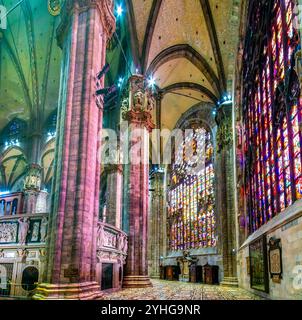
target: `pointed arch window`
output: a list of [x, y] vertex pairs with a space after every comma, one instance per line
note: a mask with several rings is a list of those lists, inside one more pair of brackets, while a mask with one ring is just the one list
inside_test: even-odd
[[248, 200], [249, 228], [251, 233], [288, 207], [295, 201], [302, 198], [301, 141], [301, 132], [299, 128], [302, 120], [302, 114], [300, 94], [300, 85], [297, 73], [297, 51], [301, 50], [298, 32], [293, 27], [294, 11], [294, 2], [289, 0], [277, 1], [252, 1], [249, 10], [249, 27], [246, 38], [244, 57], [244, 81], [243, 104], [246, 144], [245, 142], [246, 165], [246, 195]]
[[[175, 156], [175, 160], [172, 166], [170, 186], [168, 193], [168, 210], [169, 232], [169, 247], [171, 251], [215, 247], [216, 243], [215, 226], [216, 226], [215, 211], [214, 178], [213, 149], [211, 134], [204, 128], [193, 129], [186, 137], [184, 143], [176, 148]], [[191, 162], [190, 158], [186, 157], [185, 146], [190, 145], [194, 154], [199, 147], [204, 153], [204, 155], [195, 168], [198, 168], [192, 172], [191, 168], [194, 167]]]

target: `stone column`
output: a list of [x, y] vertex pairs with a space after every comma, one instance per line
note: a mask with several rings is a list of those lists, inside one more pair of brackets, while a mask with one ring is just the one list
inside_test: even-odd
[[218, 125], [217, 138], [217, 168], [218, 190], [218, 213], [221, 217], [220, 226], [220, 240], [222, 245], [222, 249], [224, 278], [221, 284], [224, 285], [238, 286], [236, 263], [236, 218], [234, 192], [234, 168], [233, 145], [232, 107], [232, 103], [226, 102], [221, 105], [218, 111], [217, 120]]
[[30, 161], [31, 163], [36, 164], [40, 164], [41, 160], [42, 142], [42, 135], [40, 125], [39, 120], [31, 121], [31, 125], [36, 131], [29, 136], [29, 140], [30, 142], [28, 150]]
[[110, 224], [120, 229], [121, 227], [122, 203], [122, 195], [123, 173], [123, 169], [121, 164], [114, 164], [112, 165], [108, 165], [105, 169], [107, 173], [107, 196], [106, 219], [106, 223]]
[[149, 273], [152, 278], [160, 278], [160, 263], [161, 259], [164, 255], [164, 245], [165, 241], [163, 232], [166, 225], [164, 219], [164, 172], [160, 170], [154, 173], [151, 179], [151, 188], [152, 190], [150, 202], [149, 226]]
[[[152, 146], [156, 148], [157, 154], [159, 154], [158, 160], [159, 164], [162, 162], [163, 149], [162, 138], [160, 133], [161, 127], [161, 105], [163, 96], [162, 92], [158, 91], [156, 95], [156, 129], [158, 129], [157, 135], [156, 146]], [[156, 150], [152, 150], [152, 152], [154, 151]]]
[[[52, 190], [52, 206], [49, 227], [49, 233], [47, 251], [46, 271], [43, 282], [37, 289], [34, 299], [92, 299], [100, 296], [100, 288], [96, 280], [96, 244], [99, 207], [100, 163], [97, 155], [100, 144], [100, 131], [102, 127], [103, 104], [102, 99], [95, 97], [96, 85], [96, 76], [105, 64], [106, 45], [115, 28], [115, 19], [113, 13], [113, 0], [67, 0], [62, 10], [62, 21], [57, 31], [59, 44], [63, 52], [58, 113], [58, 120], [54, 176]], [[104, 78], [100, 82], [100, 87], [104, 87]]]
[[[134, 75], [129, 80], [129, 110], [124, 112], [124, 120], [127, 120], [129, 124], [129, 144], [130, 148], [129, 171], [129, 191], [127, 199], [128, 203], [129, 215], [128, 255], [125, 270], [125, 274], [123, 283], [123, 287], [130, 288], [135, 288], [152, 286], [148, 274], [147, 251], [148, 246], [147, 242], [148, 234], [148, 206], [149, 172], [149, 145], [148, 147], [149, 137], [148, 133], [154, 126], [152, 122], [150, 110], [154, 105], [149, 93], [144, 84], [144, 77], [140, 75]], [[144, 137], [139, 134], [145, 132]]]

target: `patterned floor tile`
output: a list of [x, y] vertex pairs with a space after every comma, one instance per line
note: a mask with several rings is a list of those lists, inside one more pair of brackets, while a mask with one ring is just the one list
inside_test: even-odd
[[261, 300], [262, 298], [240, 288], [236, 288], [217, 286], [212, 286], [201, 284], [195, 284], [179, 282], [174, 282], [158, 280], [152, 280], [153, 286], [152, 288], [140, 289], [126, 289], [118, 292], [104, 295], [106, 300]]

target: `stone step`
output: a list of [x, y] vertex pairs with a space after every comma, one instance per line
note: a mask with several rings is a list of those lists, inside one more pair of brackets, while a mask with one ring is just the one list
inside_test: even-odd
[[234, 277], [225, 277], [221, 283], [219, 284], [222, 286], [234, 287], [238, 287], [238, 278]]

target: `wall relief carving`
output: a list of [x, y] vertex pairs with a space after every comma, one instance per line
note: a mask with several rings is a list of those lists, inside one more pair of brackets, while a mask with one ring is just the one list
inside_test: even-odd
[[14, 222], [3, 222], [5, 223], [0, 223], [0, 243], [15, 243], [17, 242], [17, 238], [18, 224]]

